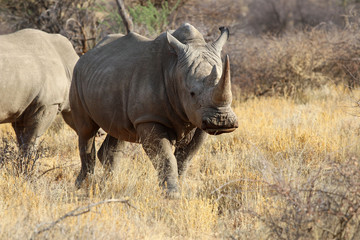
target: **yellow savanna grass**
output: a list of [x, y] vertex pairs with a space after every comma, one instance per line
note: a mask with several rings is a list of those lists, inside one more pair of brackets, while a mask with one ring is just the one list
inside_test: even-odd
[[[234, 101], [234, 109], [239, 119], [239, 129], [233, 133], [216, 136], [209, 136], [205, 144], [194, 158], [185, 177], [181, 179], [182, 197], [178, 200], [165, 199], [162, 191], [158, 185], [156, 173], [147, 157], [139, 145], [131, 144], [127, 146], [114, 174], [105, 179], [99, 161], [94, 175], [88, 180], [88, 187], [76, 191], [74, 182], [80, 167], [80, 160], [78, 155], [76, 134], [67, 126], [59, 125], [48, 130], [43, 138], [41, 150], [46, 152], [37, 162], [35, 172], [28, 178], [18, 177], [10, 171], [11, 160], [3, 164], [0, 170], [0, 239], [185, 239], [215, 239], [232, 237], [246, 239], [263, 239], [270, 235], [271, 229], [258, 216], [280, 216], [279, 208], [286, 207], [287, 202], [281, 199], [273, 198], [273, 191], [269, 191], [268, 186], [282, 182], [288, 182], [290, 186], [306, 185], [315, 170], [326, 165], [328, 161], [344, 163], [349, 159], [359, 156], [360, 150], [358, 109], [355, 104], [360, 95], [360, 90], [349, 91], [339, 86], [325, 86], [318, 90], [305, 92], [307, 100], [305, 104], [282, 97], [270, 97], [256, 98], [243, 102]], [[75, 216], [66, 217], [48, 230], [41, 232], [63, 216], [77, 208], [106, 200], [115, 199], [127, 200], [129, 204], [117, 202], [97, 205], [88, 212]], [[14, 142], [15, 137], [9, 125], [0, 125], [1, 136]], [[97, 138], [99, 144], [103, 138]]]

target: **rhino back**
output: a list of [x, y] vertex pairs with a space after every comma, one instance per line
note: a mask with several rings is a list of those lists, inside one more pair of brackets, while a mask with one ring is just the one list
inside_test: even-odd
[[31, 104], [36, 110], [36, 106], [58, 104], [68, 107], [68, 99], [67, 95], [70, 84], [73, 67], [78, 58], [67, 39], [59, 35], [48, 34], [38, 30], [26, 29], [15, 33], [0, 36], [0, 67], [1, 71], [0, 80], [0, 107], [0, 122], [14, 122]]
[[160, 122], [165, 125], [172, 125], [167, 119], [168, 109], [169, 108], [163, 78], [162, 66], [163, 58], [163, 54], [162, 45], [134, 33], [124, 36], [98, 48], [93, 49], [80, 58], [75, 68], [73, 84], [76, 84], [77, 93], [88, 115], [102, 128], [115, 137], [129, 141], [135, 141], [134, 135], [137, 124], [148, 121]]
[[120, 38], [124, 36], [123, 34], [110, 34], [106, 36], [101, 40], [101, 41], [97, 43], [95, 47], [98, 48], [99, 48]]

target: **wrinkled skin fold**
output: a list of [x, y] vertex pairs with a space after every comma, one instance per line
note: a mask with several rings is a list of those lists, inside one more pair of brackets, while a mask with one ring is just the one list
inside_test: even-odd
[[185, 173], [189, 162], [199, 149], [209, 133], [215, 135], [234, 131], [238, 127], [237, 118], [230, 106], [232, 101], [229, 58], [227, 55], [223, 64], [221, 57], [221, 50], [229, 36], [227, 28], [222, 27], [220, 37], [212, 43], [206, 43], [199, 31], [189, 24], [184, 24], [172, 33], [167, 32], [163, 33], [153, 40], [148, 39], [135, 33], [130, 33], [126, 36], [112, 35], [104, 39], [92, 50], [86, 53], [78, 62], [74, 70], [73, 80], [70, 91], [70, 101], [76, 130], [79, 137], [79, 145], [82, 167], [75, 184], [79, 188], [87, 175], [94, 172], [96, 153], [94, 142], [96, 132], [101, 126], [108, 134], [98, 153], [99, 160], [107, 169], [111, 170], [115, 161], [119, 156], [125, 141], [140, 143], [158, 172], [160, 184], [164, 185], [168, 197], [178, 197], [180, 192], [178, 178]]

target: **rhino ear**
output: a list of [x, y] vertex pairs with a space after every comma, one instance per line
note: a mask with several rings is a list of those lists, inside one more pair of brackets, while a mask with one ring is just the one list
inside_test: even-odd
[[170, 47], [170, 51], [171, 51], [177, 55], [180, 56], [185, 53], [186, 49], [186, 45], [182, 43], [173, 36], [168, 32], [166, 32], [167, 41], [168, 41]]
[[229, 29], [227, 27], [223, 27], [223, 26], [218, 29], [221, 31], [221, 34], [217, 40], [212, 43], [213, 48], [218, 52], [221, 52], [224, 45], [228, 39], [229, 37]]

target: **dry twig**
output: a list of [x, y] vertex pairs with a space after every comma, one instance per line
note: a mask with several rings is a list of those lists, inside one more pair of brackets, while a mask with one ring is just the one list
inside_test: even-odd
[[38, 176], [37, 175], [37, 179], [41, 178], [41, 177], [51, 171], [58, 169], [72, 167], [77, 165], [79, 164], [71, 164], [67, 166], [60, 166], [54, 167], [44, 171], [43, 173]]
[[[51, 229], [57, 224], [65, 219], [69, 217], [73, 217], [81, 215], [90, 212], [93, 207], [103, 204], [112, 203], [122, 203], [126, 204], [130, 207], [137, 209], [137, 208], [130, 204], [128, 199], [124, 200], [118, 199], [109, 199], [95, 203], [90, 204], [86, 206], [80, 207], [77, 208], [65, 214], [56, 220], [52, 222], [46, 227], [39, 230], [37, 229], [39, 225], [38, 225], [34, 231], [30, 239], [31, 240], [35, 239], [36, 236], [42, 233]], [[40, 224], [40, 225], [44, 225], [45, 224]]]

